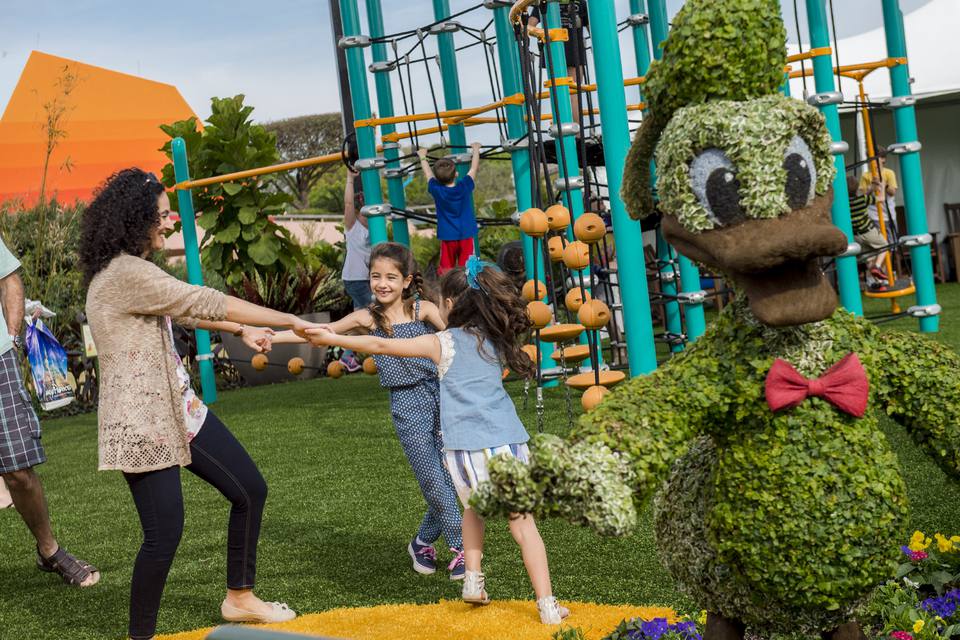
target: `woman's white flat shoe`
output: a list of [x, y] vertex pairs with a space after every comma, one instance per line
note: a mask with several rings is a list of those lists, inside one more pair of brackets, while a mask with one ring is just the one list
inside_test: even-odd
[[270, 612], [265, 614], [255, 612], [233, 606], [224, 601], [221, 606], [221, 612], [223, 619], [229, 622], [270, 623], [284, 622], [294, 619], [297, 615], [286, 603], [274, 602], [265, 603], [270, 606]]

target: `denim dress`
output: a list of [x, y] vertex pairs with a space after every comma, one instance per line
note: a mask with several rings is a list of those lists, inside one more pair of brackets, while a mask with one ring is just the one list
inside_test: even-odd
[[[428, 506], [417, 535], [423, 543], [433, 544], [442, 534], [450, 548], [462, 550], [461, 515], [452, 481], [443, 461], [443, 444], [440, 429], [440, 394], [436, 365], [429, 359], [374, 355], [381, 384], [390, 391], [391, 414], [398, 438]], [[420, 319], [419, 301], [415, 303], [413, 321], [393, 325], [393, 338], [408, 339], [434, 333], [433, 329]], [[377, 328], [370, 334], [380, 337], [391, 337]]]

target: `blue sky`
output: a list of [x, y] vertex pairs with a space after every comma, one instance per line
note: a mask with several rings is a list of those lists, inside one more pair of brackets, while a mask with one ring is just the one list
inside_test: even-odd
[[[122, 0], [0, 0], [4, 28], [0, 41], [0, 109], [6, 105], [30, 51], [34, 49], [176, 85], [200, 117], [207, 115], [210, 97], [245, 93], [261, 121], [340, 109], [327, 0], [167, 0], [162, 3]], [[882, 24], [879, 0], [835, 0], [840, 37], [872, 29]], [[431, 0], [382, 0], [388, 31], [399, 31], [432, 22]], [[461, 81], [464, 104], [481, 104], [491, 100], [483, 55], [461, 57]], [[413, 78], [418, 90], [418, 110], [426, 110], [430, 98], [422, 72]], [[462, 19], [467, 24], [480, 27], [490, 18], [484, 9]], [[453, 12], [478, 4], [480, 0], [449, 0]], [[792, 1], [783, 0], [789, 33], [794, 31]], [[624, 68], [633, 74], [632, 51], [624, 38]], [[931, 0], [900, 0], [906, 12]], [[628, 0], [615, 0], [621, 18], [628, 14]], [[680, 6], [682, 0], [667, 0], [671, 16]]]

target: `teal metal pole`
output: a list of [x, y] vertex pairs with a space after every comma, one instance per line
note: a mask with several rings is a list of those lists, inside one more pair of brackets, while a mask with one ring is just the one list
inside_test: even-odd
[[[361, 35], [357, 0], [340, 0], [344, 37], [338, 45], [345, 49], [350, 87], [351, 99], [356, 120], [363, 120], [372, 118], [363, 49], [369, 42]], [[376, 156], [375, 128], [368, 126], [357, 126], [356, 130], [359, 155], [357, 166], [360, 170], [366, 206], [364, 209], [367, 216], [371, 244], [379, 244], [388, 240], [385, 215], [375, 207], [383, 203], [379, 171], [380, 160]]]
[[[386, 64], [388, 57], [387, 46], [382, 41], [372, 44], [373, 62], [371, 69], [374, 73], [378, 105], [380, 117], [388, 118], [395, 116], [390, 75], [393, 67]], [[405, 192], [403, 186], [403, 177], [400, 172], [399, 153], [399, 144], [395, 142], [385, 142], [382, 144], [386, 163], [385, 175], [387, 180], [388, 196], [391, 206], [398, 209], [406, 209]], [[385, 35], [381, 0], [366, 0], [367, 17], [370, 36], [375, 39]], [[404, 217], [394, 213], [391, 224], [394, 241], [409, 246], [410, 242], [408, 220]], [[391, 124], [381, 126], [381, 138], [396, 132], [396, 126]]]
[[[829, 54], [814, 56], [812, 62], [817, 95], [811, 97], [811, 103], [816, 104], [825, 117], [828, 130], [835, 144], [843, 143], [836, 99], [843, 101], [835, 86], [832, 58]], [[836, 264], [841, 304], [850, 312], [862, 316], [863, 312], [856, 256], [837, 257]], [[833, 184], [832, 222], [847, 235], [848, 243], [853, 241], [844, 159], [842, 151], [834, 154], [836, 173]], [[806, 0], [806, 9], [808, 18], [810, 38], [810, 48], [826, 48], [831, 46], [825, 7], [826, 0]]]
[[[203, 279], [200, 259], [198, 238], [191, 190], [178, 190], [177, 194], [184, 244], [188, 283], [203, 286]], [[208, 404], [216, 402], [217, 394], [209, 330], [195, 329], [197, 344], [197, 357], [200, 375], [203, 400]], [[190, 180], [185, 140], [179, 137], [172, 140], [172, 151], [175, 179], [178, 184]]]
[[[704, 333], [706, 326], [703, 305], [703, 293], [699, 271], [690, 259], [682, 255], [678, 256], [676, 251], [660, 238], [658, 229], [658, 257], [668, 263], [663, 270], [672, 278], [675, 273], [669, 262], [676, 260], [679, 267], [680, 285], [681, 295], [689, 296], [683, 303], [683, 312], [686, 325], [686, 336], [689, 341], [694, 342]], [[652, 37], [654, 57], [659, 60], [662, 56], [662, 44], [667, 39], [669, 27], [666, 9], [665, 0], [651, 0], [649, 19]], [[666, 311], [668, 332], [681, 333], [677, 309], [673, 309], [668, 302]], [[676, 294], [676, 283], [664, 287], [665, 293], [669, 288]], [[682, 350], [682, 345], [673, 345], [670, 350], [675, 351]]]
[[[453, 34], [449, 32], [441, 31], [437, 36], [444, 97], [444, 110], [456, 110], [462, 108], [455, 44]], [[465, 129], [464, 124], [455, 124], [448, 127], [451, 149], [460, 154], [466, 153], [468, 149], [466, 142]], [[449, 6], [449, 0], [433, 0], [434, 17], [436, 21], [446, 20], [452, 13]], [[468, 170], [468, 163], [458, 162], [459, 175], [463, 177]]]
[[[508, 7], [497, 7], [493, 10], [500, 71], [504, 96], [524, 94], [520, 72], [520, 61], [518, 49], [510, 22]], [[509, 148], [511, 159], [518, 211], [522, 213], [533, 206], [531, 183], [530, 155], [528, 146], [518, 146]], [[521, 231], [526, 278], [546, 282], [544, 261], [544, 254], [542, 250], [537, 257], [535, 270], [534, 263], [535, 240]], [[507, 132], [511, 139], [518, 140], [527, 134], [526, 111], [523, 105], [507, 105], [505, 109], [507, 118]], [[550, 356], [555, 345], [542, 342], [540, 350], [543, 369], [550, 369], [557, 366]], [[543, 386], [554, 386], [557, 381], [549, 381]], [[524, 145], [529, 145], [531, 140], [527, 139]]]
[[[567, 78], [568, 70], [563, 42], [552, 41], [550, 45], [550, 56], [547, 68], [550, 82], [551, 106], [555, 131], [559, 177], [556, 184], [561, 186], [566, 179], [580, 181], [579, 164], [576, 141], [576, 137], [572, 132], [564, 133], [564, 125], [576, 124], [577, 119], [572, 112], [569, 87], [565, 85], [556, 86], [555, 81], [559, 78]], [[572, 220], [576, 221], [584, 212], [582, 189], [571, 184], [572, 188], [565, 192], [566, 206], [571, 211]], [[556, 29], [561, 27], [560, 9], [558, 2], [548, 2], [544, 23], [544, 29]], [[573, 229], [572, 224], [569, 230], [569, 237], [573, 239]], [[589, 281], [588, 271], [584, 271], [584, 276]]]
[[[556, 85], [556, 79], [569, 77], [563, 42], [552, 41], [549, 46], [549, 56], [546, 64], [550, 82], [551, 108], [553, 112], [553, 125], [557, 158], [558, 176], [556, 183], [558, 189], [565, 189], [565, 202], [574, 223], [585, 212], [581, 187], [577, 186], [583, 181], [578, 170], [580, 165], [577, 150], [576, 137], [573, 131], [565, 132], [566, 127], [576, 123], [570, 101], [570, 88], [565, 85]], [[549, 1], [544, 19], [544, 30], [561, 28], [560, 8], [557, 2]], [[592, 291], [592, 271], [589, 266], [578, 273], [586, 289]], [[580, 343], [589, 344], [588, 332], [584, 331], [580, 338]], [[574, 240], [573, 223], [568, 229], [568, 237]], [[602, 355], [602, 350], [597, 346], [598, 360]], [[592, 360], [587, 360], [584, 365], [593, 367]], [[568, 180], [571, 188], [566, 189]]]
[[[445, 110], [456, 110], [462, 108], [462, 104], [454, 39], [452, 33], [443, 30], [437, 35], [445, 106]], [[461, 179], [469, 172], [470, 161], [466, 160], [468, 148], [466, 140], [465, 127], [462, 123], [448, 126], [451, 149], [463, 158], [457, 160], [458, 174]], [[436, 21], [446, 20], [452, 14], [449, 4], [449, 0], [433, 0], [434, 17]], [[480, 255], [479, 231], [474, 240], [474, 249], [476, 254]]]
[[[505, 96], [523, 93], [520, 71], [520, 59], [509, 18], [509, 7], [498, 7], [493, 10], [501, 79]], [[509, 150], [512, 166], [518, 211], [522, 212], [532, 207], [530, 154], [526, 146], [522, 148], [513, 148]], [[526, 113], [523, 105], [507, 105], [505, 109], [507, 118], [507, 132], [511, 139], [518, 140], [527, 135]], [[537, 274], [533, 270], [533, 256], [534, 244], [532, 238], [521, 232], [526, 273], [526, 278], [544, 280], [542, 260], [538, 261]]]
[[624, 326], [631, 375], [647, 374], [656, 369], [657, 364], [644, 257], [642, 231], [639, 223], [630, 218], [620, 195], [625, 161], [630, 144], [621, 56], [619, 46], [615, 5], [608, 0], [588, 0], [587, 5], [590, 21], [595, 60], [604, 60], [603, 64], [596, 65], [596, 78], [608, 187], [617, 255], [617, 272], [623, 306]]
[[[892, 88], [892, 96], [889, 106], [893, 109], [897, 144], [893, 148], [899, 157], [906, 214], [907, 233], [912, 236], [923, 236], [928, 233], [917, 129], [915, 112], [909, 81], [909, 65], [899, 65], [889, 68]], [[937, 332], [939, 327], [939, 307], [937, 303], [930, 247], [927, 243], [910, 247], [911, 258], [918, 308], [913, 310], [919, 315], [919, 327], [922, 332]], [[888, 58], [906, 57], [907, 53], [902, 16], [898, 0], [883, 0], [883, 14]]]
[[[645, 27], [649, 22], [649, 17], [646, 11], [645, 0], [630, 0], [631, 18], [630, 22], [633, 39], [636, 65], [638, 77], [644, 75], [649, 68], [651, 62], [650, 53], [650, 47], [647, 29]], [[641, 103], [643, 99], [642, 84], [637, 86]]]

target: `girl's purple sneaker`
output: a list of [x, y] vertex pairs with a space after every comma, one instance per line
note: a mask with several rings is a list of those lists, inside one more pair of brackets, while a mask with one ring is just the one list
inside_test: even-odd
[[420, 545], [415, 537], [408, 546], [408, 552], [412, 560], [414, 572], [424, 575], [430, 575], [435, 573], [436, 569], [436, 552], [433, 546], [427, 545]]
[[449, 576], [450, 580], [460, 580], [464, 579], [465, 573], [464, 552], [455, 548], [449, 549], [456, 555], [448, 566]]

